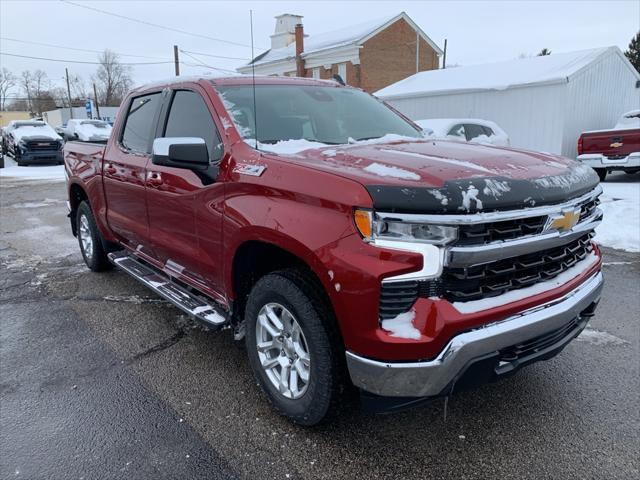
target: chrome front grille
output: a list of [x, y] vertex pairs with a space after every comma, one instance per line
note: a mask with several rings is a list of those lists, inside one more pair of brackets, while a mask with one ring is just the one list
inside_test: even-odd
[[441, 278], [442, 291], [444, 298], [453, 301], [463, 301], [476, 300], [499, 295], [509, 291], [529, 286], [552, 278], [567, 270], [586, 257], [592, 250], [591, 239], [594, 233], [590, 233], [565, 245], [520, 256], [484, 264], [460, 268], [445, 268]]
[[485, 223], [462, 225], [459, 228], [459, 235], [455, 245], [475, 245], [515, 239], [529, 235], [533, 235], [541, 233], [544, 228], [547, 216], [538, 216], [536, 217], [522, 218], [510, 220]]

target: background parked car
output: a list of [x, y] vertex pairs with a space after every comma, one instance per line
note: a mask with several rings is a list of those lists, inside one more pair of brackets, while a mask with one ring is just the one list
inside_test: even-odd
[[3, 139], [4, 145], [3, 151], [12, 156], [19, 166], [35, 163], [62, 163], [62, 154], [61, 149], [62, 143], [62, 139], [49, 124], [43, 121], [31, 121], [11, 121], [4, 131]]
[[74, 140], [90, 142], [107, 142], [113, 127], [104, 121], [96, 119], [70, 119], [67, 123], [64, 129], [64, 135], [67, 140]]
[[417, 120], [416, 123], [424, 130], [432, 130], [431, 136], [437, 138], [443, 138], [471, 142], [489, 144], [497, 146], [509, 146], [510, 142], [509, 137], [505, 131], [494, 122], [488, 120], [480, 119], [444, 118], [442, 119], [429, 119]]
[[602, 182], [606, 177], [607, 173], [616, 170], [632, 174], [640, 171], [640, 110], [635, 110], [624, 113], [611, 130], [597, 130], [583, 132], [578, 140], [577, 149], [577, 160], [595, 169]]

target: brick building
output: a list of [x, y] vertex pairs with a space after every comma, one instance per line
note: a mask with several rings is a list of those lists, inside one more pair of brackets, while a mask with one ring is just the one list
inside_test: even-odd
[[254, 67], [257, 75], [284, 75], [331, 79], [336, 73], [348, 84], [373, 92], [418, 72], [439, 68], [439, 58], [443, 52], [409, 17], [405, 12], [397, 15], [322, 34], [306, 35], [302, 23], [302, 16], [287, 14], [277, 16], [275, 31], [271, 38], [271, 49], [259, 55], [248, 64], [237, 69], [242, 73], [251, 73]]

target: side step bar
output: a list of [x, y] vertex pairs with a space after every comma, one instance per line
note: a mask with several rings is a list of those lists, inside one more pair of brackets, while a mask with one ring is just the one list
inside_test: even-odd
[[208, 327], [218, 329], [229, 323], [229, 314], [212, 300], [200, 295], [195, 294], [172, 281], [170, 277], [124, 251], [108, 253], [109, 260], [116, 266], [135, 278], [165, 299], [192, 317], [202, 322]]

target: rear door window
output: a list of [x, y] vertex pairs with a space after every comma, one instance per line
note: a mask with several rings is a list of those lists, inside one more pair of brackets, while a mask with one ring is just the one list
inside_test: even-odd
[[460, 124], [458, 124], [451, 128], [449, 132], [448, 131], [448, 136], [460, 137], [464, 139], [465, 137], [465, 129], [464, 125]]
[[485, 134], [482, 126], [477, 124], [464, 124], [465, 132], [467, 141], [471, 141]]
[[180, 90], [175, 92], [165, 128], [164, 137], [196, 137], [204, 139], [209, 153], [210, 159], [216, 159], [220, 158], [221, 140], [211, 114], [202, 96], [194, 91]]
[[482, 128], [484, 131], [485, 135], [486, 135], [489, 137], [494, 136], [495, 134], [493, 130], [489, 127], [485, 126], [482, 126]]
[[156, 115], [161, 104], [161, 94], [159, 92], [134, 98], [130, 104], [125, 123], [121, 139], [121, 144], [127, 149], [139, 153], [150, 153], [153, 136], [152, 132], [154, 131], [156, 123]]

